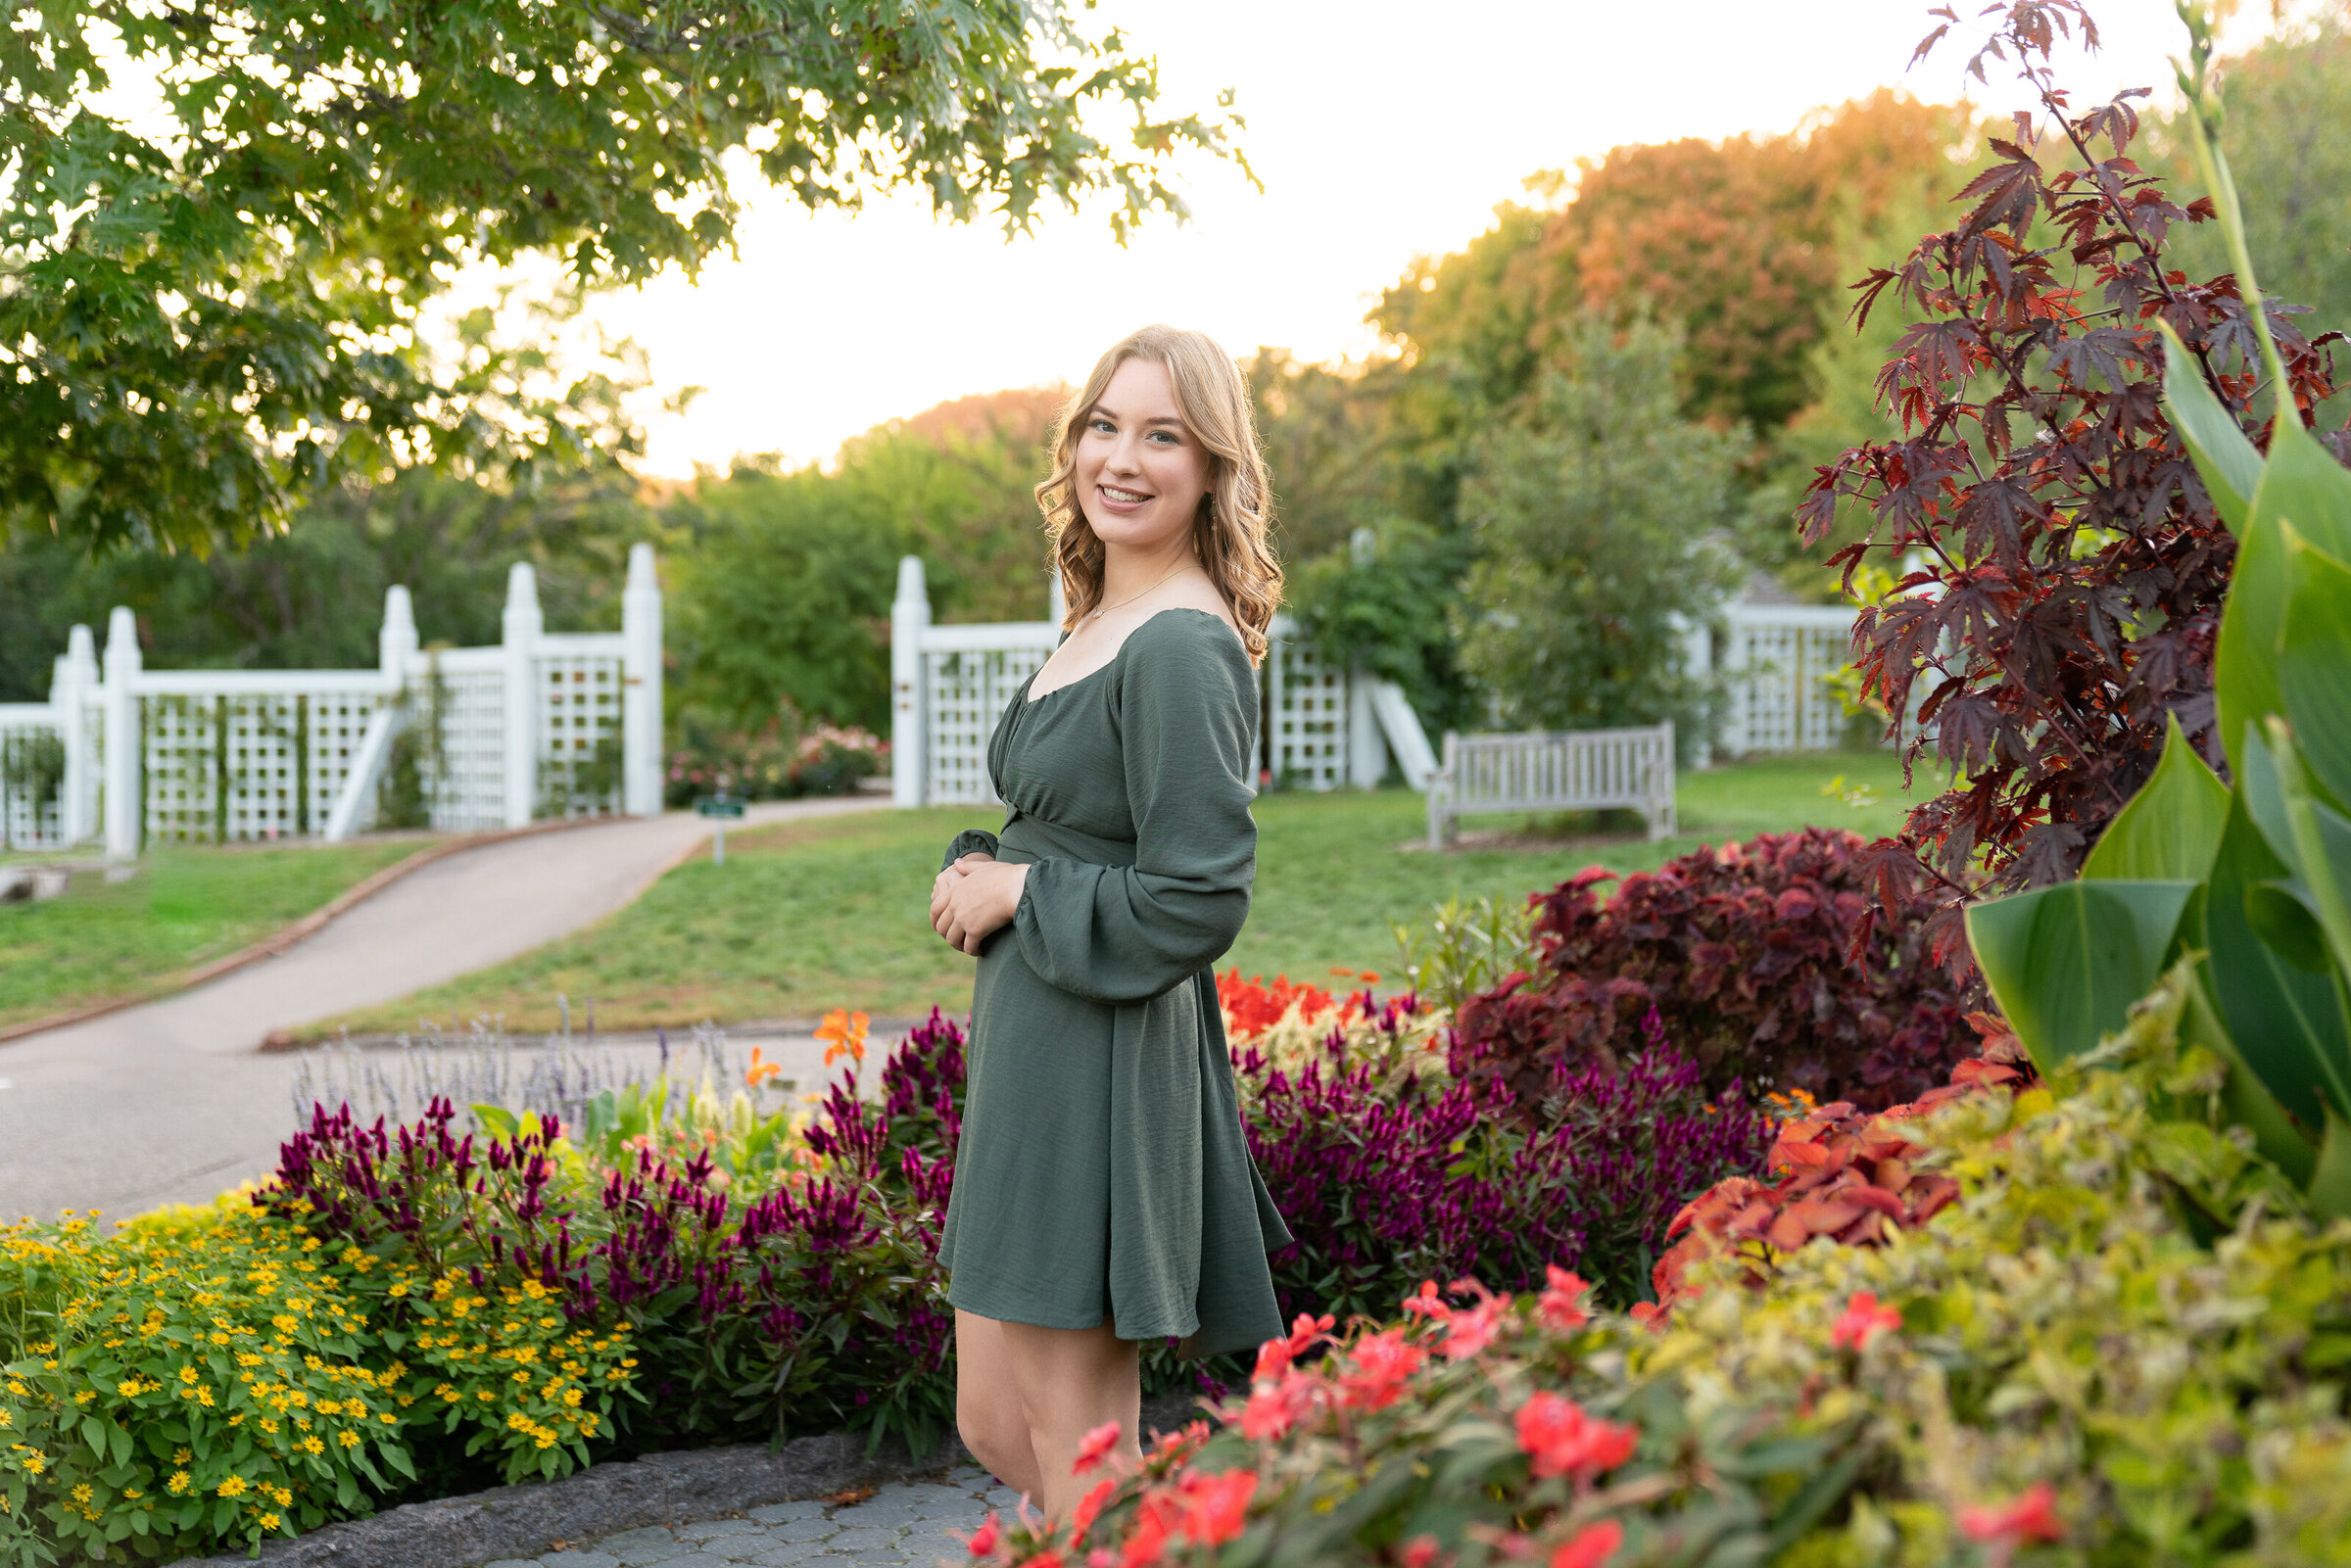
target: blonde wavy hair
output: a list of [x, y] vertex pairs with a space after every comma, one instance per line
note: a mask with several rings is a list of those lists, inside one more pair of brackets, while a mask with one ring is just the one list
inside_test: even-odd
[[1192, 543], [1203, 567], [1231, 609], [1253, 665], [1267, 653], [1269, 626], [1281, 598], [1284, 574], [1267, 540], [1271, 515], [1271, 487], [1255, 430], [1250, 393], [1240, 367], [1214, 340], [1198, 332], [1152, 324], [1128, 336], [1105, 354], [1064, 409], [1054, 432], [1052, 473], [1034, 488], [1068, 606], [1063, 629], [1072, 629], [1103, 599], [1105, 551], [1080, 505], [1075, 479], [1075, 452], [1086, 419], [1121, 364], [1131, 358], [1151, 359], [1167, 368], [1181, 420], [1210, 455], [1209, 486], [1193, 527]]

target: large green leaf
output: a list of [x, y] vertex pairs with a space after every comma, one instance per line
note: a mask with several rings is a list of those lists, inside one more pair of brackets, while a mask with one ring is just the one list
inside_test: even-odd
[[2287, 599], [2278, 663], [2278, 681], [2283, 713], [2293, 726], [2295, 741], [2311, 771], [2338, 804], [2351, 804], [2351, 567], [2312, 545], [2302, 531], [2289, 523], [2280, 531], [2286, 557]]
[[2323, 1218], [2351, 1217], [2351, 1125], [2329, 1109], [2326, 1116], [2325, 1128], [2314, 1169], [2307, 1182], [2307, 1194], [2314, 1212]]
[[2229, 789], [2195, 751], [2175, 715], [2169, 718], [2164, 751], [2153, 775], [2107, 828], [2083, 866], [2082, 878], [2093, 880], [2202, 880], [2209, 873], [2228, 813]]
[[2241, 767], [2239, 752], [2245, 727], [2283, 709], [2279, 688], [2278, 659], [2289, 591], [2287, 549], [2280, 523], [2288, 523], [2305, 541], [2337, 559], [2351, 558], [2351, 475], [2305, 430], [2289, 418], [2279, 423], [2240, 540], [2215, 655], [2215, 685], [2223, 736], [2232, 767]]
[[1968, 911], [1967, 927], [1975, 956], [2000, 1009], [2042, 1071], [2094, 1046], [2102, 1036], [2125, 1025], [2129, 1006], [2152, 989], [2184, 908], [2197, 883], [2182, 880], [2076, 881], [1976, 905]]
[[2319, 1154], [2313, 1138], [2294, 1121], [2244, 1060], [2220, 1016], [2212, 994], [2208, 960], [2197, 963], [2180, 1022], [2181, 1041], [2210, 1050], [2229, 1066], [2223, 1098], [2230, 1119], [2250, 1129], [2258, 1150], [2300, 1187], [2307, 1187]]
[[2281, 1105], [2309, 1128], [2321, 1126], [2323, 1088], [2339, 1085], [2351, 1064], [2351, 1034], [2331, 976], [2300, 971], [2262, 941], [2246, 913], [2248, 892], [2262, 884], [2284, 880], [2288, 868], [2272, 850], [2251, 816], [2241, 788], [2233, 797], [2208, 887], [2204, 910], [2213, 997], [2243, 1059]]
[[2202, 370], [2168, 323], [2156, 322], [2166, 344], [2165, 404], [2222, 521], [2233, 532], [2242, 535], [2251, 502], [2262, 476], [2263, 458], [2205, 381]]

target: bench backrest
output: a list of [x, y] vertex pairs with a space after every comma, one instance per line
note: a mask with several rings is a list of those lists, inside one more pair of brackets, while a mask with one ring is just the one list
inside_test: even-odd
[[1661, 795], [1670, 800], [1674, 744], [1672, 725], [1577, 732], [1542, 732], [1446, 736], [1442, 788], [1449, 803], [1463, 809], [1533, 810], [1650, 806]]

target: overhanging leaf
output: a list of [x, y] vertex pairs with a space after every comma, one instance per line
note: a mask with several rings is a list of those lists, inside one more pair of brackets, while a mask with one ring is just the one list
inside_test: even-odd
[[2214, 667], [2215, 689], [2223, 734], [2232, 767], [2239, 767], [2244, 729], [2283, 710], [2279, 685], [2278, 660], [2289, 592], [2287, 549], [2281, 524], [2289, 524], [2305, 541], [2337, 559], [2351, 558], [2351, 475], [2294, 420], [2280, 420], [2245, 525], [2239, 532], [2240, 546], [2224, 609]]
[[2338, 804], [2351, 804], [2351, 567], [2313, 546], [2300, 530], [2287, 523], [2281, 533], [2286, 558], [2287, 600], [2278, 661], [2278, 679], [2282, 710], [2293, 727], [2295, 741], [2312, 773]]
[[2156, 325], [2166, 344], [2165, 404], [2222, 521], [2232, 531], [2242, 536], [2252, 498], [2260, 482], [2264, 459], [2203, 378], [2202, 370], [2169, 324], [2158, 320]]
[[2208, 959], [2196, 964], [2179, 1024], [2182, 1043], [2201, 1047], [2221, 1058], [2229, 1068], [2222, 1098], [2231, 1120], [2251, 1130], [2258, 1150], [2300, 1187], [2308, 1187], [2319, 1152], [2309, 1133], [2295, 1122], [2245, 1061], [2223, 1022], [2213, 996]]
[[2327, 944], [2306, 886], [2290, 878], [2257, 884], [2247, 889], [2245, 904], [2248, 921], [2264, 941], [2295, 968], [2322, 974], [2329, 970]]
[[2281, 1105], [2308, 1128], [2322, 1123], [2322, 1086], [2351, 1063], [2351, 1033], [2330, 978], [2297, 970], [2262, 940], [2246, 915], [2247, 894], [2254, 886], [2284, 879], [2288, 869], [2271, 849], [2248, 811], [2242, 788], [2234, 795], [2208, 887], [2205, 916], [2213, 998], [2245, 1062]]
[[2180, 880], [2081, 880], [1977, 905], [1968, 911], [1967, 927], [1977, 961], [2003, 1014], [2043, 1072], [2094, 1046], [2102, 1036], [2125, 1025], [2129, 1006], [2151, 990], [2195, 881]]
[[2108, 827], [2083, 866], [2082, 879], [2096, 880], [2202, 880], [2208, 876], [2228, 814], [2229, 790], [2187, 740], [2176, 715], [2168, 717], [2165, 747], [2155, 772]]
[[2323, 1218], [2351, 1216], [2351, 1125], [2330, 1110], [2326, 1115], [2325, 1130], [2315, 1166], [2307, 1185], [2307, 1193], [2314, 1212]]

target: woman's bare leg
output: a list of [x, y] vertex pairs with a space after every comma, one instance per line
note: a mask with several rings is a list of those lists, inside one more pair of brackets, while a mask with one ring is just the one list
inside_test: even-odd
[[1041, 1472], [1032, 1448], [1030, 1423], [1004, 1335], [1006, 1324], [958, 1309], [954, 1314], [957, 1366], [956, 1419], [961, 1438], [974, 1456], [1002, 1483], [1034, 1498], [1041, 1489]]
[[1042, 1489], [1025, 1491], [1048, 1517], [1063, 1518], [1098, 1478], [1074, 1476], [1073, 1468], [1085, 1434], [1109, 1422], [1119, 1423], [1119, 1452], [1130, 1461], [1140, 1456], [1137, 1442], [1140, 1398], [1137, 1345], [1118, 1339], [1108, 1323], [1085, 1330], [1054, 1329], [1004, 1321], [996, 1325], [1028, 1423], [1029, 1447]]

